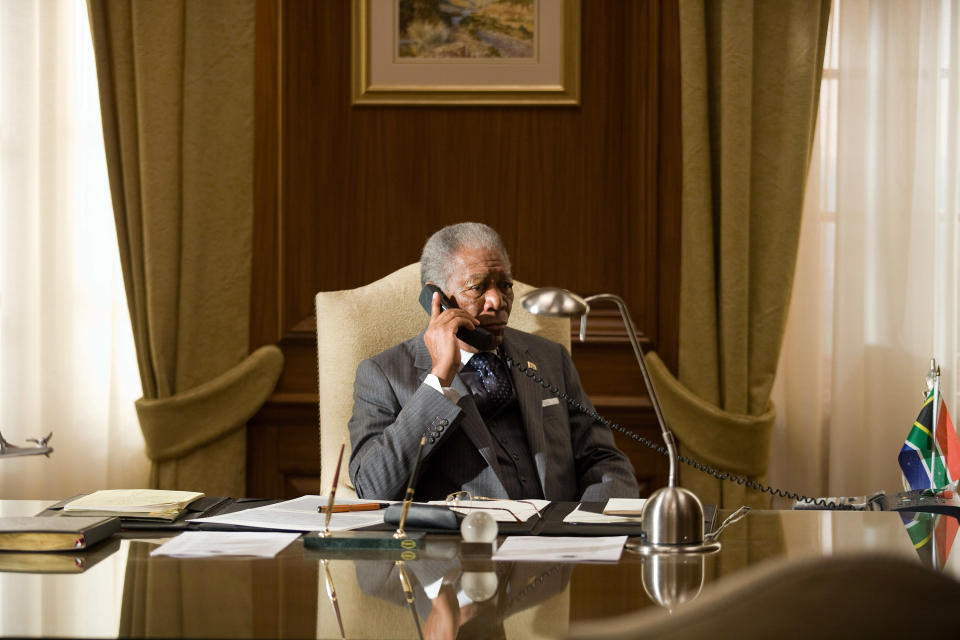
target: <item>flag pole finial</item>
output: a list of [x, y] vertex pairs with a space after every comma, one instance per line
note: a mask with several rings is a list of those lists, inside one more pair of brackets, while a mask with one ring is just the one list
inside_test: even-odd
[[941, 374], [939, 365], [937, 363], [935, 358], [931, 358], [930, 363], [930, 369], [925, 376], [925, 388], [923, 394], [925, 398], [936, 386], [936, 384]]

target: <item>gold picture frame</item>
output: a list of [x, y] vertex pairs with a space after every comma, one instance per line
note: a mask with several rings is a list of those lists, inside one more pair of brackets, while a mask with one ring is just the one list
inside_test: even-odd
[[[565, 106], [580, 105], [580, 22], [581, 0], [528, 0], [510, 4], [507, 9], [515, 11], [517, 4], [530, 7], [533, 29], [518, 31], [529, 40], [520, 48], [505, 48], [506, 57], [486, 40], [475, 44], [480, 53], [478, 57], [443, 57], [452, 49], [427, 49], [421, 44], [429, 37], [431, 46], [448, 38], [451, 31], [466, 34], [465, 28], [458, 32], [448, 22], [426, 23], [443, 33], [414, 40], [408, 36], [423, 34], [423, 24], [416, 33], [408, 19], [402, 31], [400, 12], [414, 0], [352, 0], [351, 94], [354, 105], [546, 105]], [[464, 14], [469, 16], [470, 7], [496, 5], [506, 0], [437, 0], [437, 6], [449, 14], [451, 8], [464, 7]], [[465, 48], [471, 45], [458, 41], [449, 45]], [[515, 41], [506, 36], [492, 42]]]

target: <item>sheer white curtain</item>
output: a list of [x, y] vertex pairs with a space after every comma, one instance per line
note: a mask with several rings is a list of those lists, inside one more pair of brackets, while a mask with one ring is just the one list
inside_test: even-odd
[[821, 96], [818, 145], [811, 167], [794, 292], [774, 397], [779, 407], [770, 476], [772, 482], [812, 494], [855, 495], [881, 489], [900, 490], [897, 454], [922, 402], [923, 378], [934, 356], [942, 368], [942, 389], [952, 416], [960, 412], [957, 312], [960, 223], [960, 167], [957, 162], [960, 124], [960, 3], [948, 0], [837, 0], [834, 4]]
[[95, 69], [88, 18], [83, 0], [40, 2], [32, 0], [0, 1], [0, 432], [14, 444], [52, 432], [53, 456], [0, 459], [0, 498], [60, 498], [99, 488], [146, 485], [149, 470], [132, 401], [141, 395], [128, 313], [124, 298], [103, 147]]

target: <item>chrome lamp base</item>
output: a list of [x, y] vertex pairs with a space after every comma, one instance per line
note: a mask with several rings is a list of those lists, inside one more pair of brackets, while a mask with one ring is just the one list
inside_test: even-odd
[[668, 486], [657, 490], [647, 500], [643, 507], [641, 530], [643, 537], [641, 541], [629, 542], [626, 548], [630, 551], [643, 555], [664, 554], [712, 553], [719, 551], [721, 545], [717, 540], [704, 541], [704, 516], [702, 504], [694, 493], [681, 487]]

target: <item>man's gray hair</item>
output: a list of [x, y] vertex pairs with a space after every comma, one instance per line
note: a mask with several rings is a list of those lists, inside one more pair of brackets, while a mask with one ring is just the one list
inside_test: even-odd
[[447, 226], [434, 233], [425, 244], [420, 258], [421, 276], [421, 286], [429, 281], [437, 284], [441, 289], [446, 290], [446, 282], [452, 268], [454, 254], [463, 247], [490, 249], [501, 252], [509, 270], [510, 263], [507, 251], [498, 233], [488, 225], [472, 222], [466, 222]]

